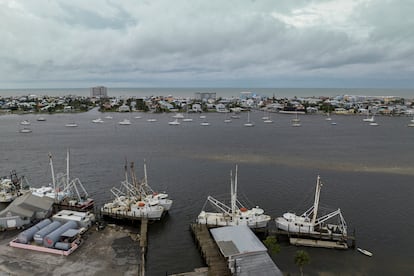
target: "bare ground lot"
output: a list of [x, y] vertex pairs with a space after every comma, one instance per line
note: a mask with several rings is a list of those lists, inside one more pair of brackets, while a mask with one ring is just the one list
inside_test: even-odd
[[84, 236], [84, 240], [80, 247], [73, 253], [68, 256], [62, 256], [11, 247], [7, 244], [23, 230], [16, 230], [5, 232], [0, 232], [0, 276], [7, 275], [88, 275], [97, 275], [101, 276], [112, 275], [138, 275], [139, 253], [139, 243], [134, 241], [128, 231], [118, 226], [112, 226], [108, 225], [105, 229], [98, 231], [92, 227]]

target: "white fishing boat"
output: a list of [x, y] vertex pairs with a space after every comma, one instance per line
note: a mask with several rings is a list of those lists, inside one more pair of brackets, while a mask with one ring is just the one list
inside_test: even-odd
[[[205, 224], [211, 226], [223, 226], [246, 225], [252, 228], [261, 228], [266, 227], [271, 218], [270, 216], [264, 214], [264, 210], [257, 206], [251, 209], [247, 208], [238, 201], [237, 196], [237, 166], [236, 166], [234, 179], [231, 171], [231, 206], [229, 206], [211, 196], [208, 196], [206, 203], [197, 218], [197, 224]], [[205, 210], [207, 202], [213, 207], [215, 212], [210, 212]]]
[[180, 121], [179, 123], [178, 119], [176, 119], [173, 121], [168, 122], [168, 124], [173, 126], [180, 125]]
[[129, 119], [125, 119], [121, 121], [117, 124], [122, 125], [131, 125], [131, 121]]
[[79, 178], [70, 179], [70, 171], [69, 169], [70, 165], [69, 150], [67, 150], [66, 167], [66, 173], [59, 173], [55, 175], [53, 164], [52, 156], [49, 152], [49, 161], [51, 170], [52, 178], [52, 183], [47, 186], [43, 186], [39, 188], [30, 188], [32, 194], [41, 197], [45, 196], [54, 199], [56, 203], [65, 206], [69, 206], [76, 209], [84, 210], [92, 208], [94, 204], [94, 200], [90, 197]]
[[94, 123], [103, 123], [104, 122], [101, 118], [98, 118], [91, 121]]
[[78, 127], [78, 126], [75, 122], [71, 122], [69, 123], [68, 123], [64, 126], [69, 127]]
[[22, 186], [23, 182], [23, 180], [27, 180], [23, 177], [18, 177], [16, 172], [12, 169], [9, 176], [0, 178], [0, 203], [9, 203], [11, 202], [18, 197], [29, 191], [28, 183], [25, 187]]
[[361, 248], [357, 248], [357, 251], [367, 256], [372, 257], [373, 255], [374, 254], [369, 251]]
[[[291, 234], [314, 235], [322, 238], [323, 236], [328, 237], [331, 239], [344, 239], [347, 235], [347, 226], [340, 209], [324, 215], [318, 218], [318, 213], [320, 194], [322, 184], [320, 180], [320, 176], [318, 174], [317, 178], [314, 205], [301, 215], [299, 216], [294, 213], [288, 212], [277, 218], [275, 220], [277, 228], [288, 232]], [[332, 220], [336, 217], [338, 219], [338, 223], [334, 224], [327, 222]]]
[[250, 121], [250, 111], [248, 111], [247, 116], [247, 122], [245, 123], [244, 124], [245, 127], [253, 127], [254, 125], [254, 123]]
[[[131, 217], [139, 219], [144, 218], [152, 220], [159, 220], [166, 209], [161, 204], [159, 199], [155, 197], [147, 195], [144, 191], [143, 185], [139, 183], [136, 179], [135, 173], [133, 171], [133, 162], [131, 168], [132, 183], [128, 182], [127, 166], [125, 166], [125, 172], [126, 180], [121, 182], [121, 188], [116, 188], [114, 187], [110, 190], [114, 197], [113, 201], [105, 204], [101, 209], [101, 213], [104, 215], [117, 218], [126, 218]], [[172, 200], [167, 207], [170, 208], [172, 204]]]

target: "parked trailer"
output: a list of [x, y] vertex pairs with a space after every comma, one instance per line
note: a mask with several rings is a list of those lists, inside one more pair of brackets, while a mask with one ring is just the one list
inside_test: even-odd
[[77, 227], [77, 223], [74, 221], [69, 221], [64, 224], [52, 232], [46, 235], [43, 240], [43, 244], [45, 247], [52, 248], [59, 239], [63, 233], [69, 229], [76, 229]]
[[31, 227], [20, 233], [17, 237], [17, 242], [26, 244], [30, 242], [33, 238], [36, 232], [37, 232], [48, 225], [52, 223], [53, 222], [49, 219], [44, 219], [35, 225]]
[[60, 222], [55, 221], [40, 230], [34, 235], [34, 240], [38, 245], [42, 245], [44, 237], [58, 228], [62, 225]]

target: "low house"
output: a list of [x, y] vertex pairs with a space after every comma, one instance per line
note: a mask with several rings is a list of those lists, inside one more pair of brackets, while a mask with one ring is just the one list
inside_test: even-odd
[[36, 220], [42, 219], [48, 217], [51, 213], [54, 200], [48, 197], [39, 197], [34, 195], [30, 192], [27, 193], [17, 198], [9, 205], [5, 209], [0, 212], [0, 228], [7, 229], [19, 228], [32, 222]]
[[222, 254], [227, 260], [229, 268], [233, 275], [246, 276], [252, 275], [273, 276], [283, 276], [282, 272], [279, 269], [268, 254], [267, 249], [247, 225], [239, 225], [237, 226], [231, 226], [215, 228], [210, 230], [212, 235]]

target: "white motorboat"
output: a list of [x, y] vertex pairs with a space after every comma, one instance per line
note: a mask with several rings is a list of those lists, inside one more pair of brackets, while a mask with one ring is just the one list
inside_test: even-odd
[[94, 123], [103, 123], [104, 122], [101, 118], [98, 118], [91, 121]]
[[185, 118], [184, 117], [183, 113], [177, 113], [172, 117], [174, 118], [181, 119]]
[[373, 255], [374, 254], [369, 251], [361, 248], [357, 248], [357, 251], [367, 256], [372, 257]]
[[141, 119], [143, 117], [139, 116], [135, 116], [135, 119]]
[[199, 116], [200, 119], [205, 119], [207, 117], [204, 115]]
[[78, 127], [78, 126], [75, 122], [71, 122], [69, 123], [68, 123], [64, 126], [69, 127]]
[[197, 218], [197, 224], [205, 224], [211, 226], [223, 226], [246, 225], [252, 228], [261, 228], [266, 227], [271, 218], [270, 216], [264, 214], [264, 210], [257, 206], [251, 209], [247, 208], [238, 201], [237, 196], [237, 165], [236, 167], [234, 179], [231, 171], [231, 206], [228, 206], [211, 196], [208, 196], [205, 206], [208, 202], [215, 210], [215, 212], [210, 212], [203, 209]]
[[25, 128], [20, 129], [19, 132], [22, 133], [31, 133], [32, 131], [32, 129], [24, 127]]
[[113, 117], [109, 115], [108, 115], [103, 118], [107, 119], [113, 119]]
[[379, 124], [377, 122], [373, 121], [368, 124], [371, 126], [379, 126]]
[[[320, 193], [322, 185], [319, 174], [317, 177], [314, 205], [301, 215], [299, 216], [294, 213], [288, 212], [277, 218], [275, 220], [277, 228], [288, 232], [292, 234], [327, 236], [337, 239], [344, 239], [347, 235], [347, 226], [340, 209], [322, 216], [318, 218], [318, 213]], [[338, 217], [338, 224], [330, 224], [326, 222], [334, 218], [334, 217]]]
[[131, 123], [129, 119], [125, 119], [121, 121], [117, 124], [122, 125], [131, 125]]
[[155, 122], [158, 120], [154, 118], [150, 118], [146, 120], [149, 122]]
[[46, 118], [44, 117], [39, 117], [38, 116], [37, 121], [46, 121]]
[[169, 125], [174, 125], [172, 126], [180, 125], [180, 121], [179, 123], [178, 119], [176, 119], [173, 121], [168, 122]]
[[30, 121], [26, 120], [24, 120], [19, 123], [22, 125], [30, 125], [31, 124]]
[[203, 122], [199, 124], [202, 126], [208, 126], [211, 124], [208, 122]]

